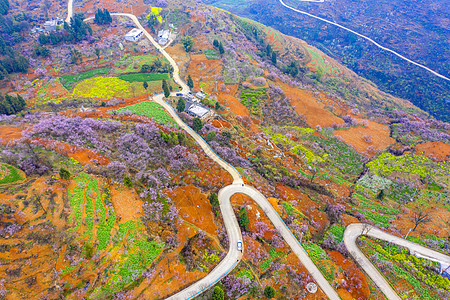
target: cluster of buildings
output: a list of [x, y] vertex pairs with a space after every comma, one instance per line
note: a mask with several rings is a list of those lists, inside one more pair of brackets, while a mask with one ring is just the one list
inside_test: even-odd
[[45, 21], [45, 22], [42, 27], [36, 27], [31, 30], [32, 34], [39, 33], [48, 33], [56, 31], [58, 28], [64, 24], [64, 20], [58, 17], [58, 18], [50, 20]]
[[195, 96], [191, 94], [187, 94], [182, 96], [183, 100], [185, 100], [185, 110], [183, 111], [194, 117], [197, 117], [201, 119], [205, 119], [209, 117], [213, 114], [211, 110], [207, 107], [201, 104], [200, 101], [206, 98], [206, 94], [203, 93], [203, 92], [199, 92], [195, 94]]

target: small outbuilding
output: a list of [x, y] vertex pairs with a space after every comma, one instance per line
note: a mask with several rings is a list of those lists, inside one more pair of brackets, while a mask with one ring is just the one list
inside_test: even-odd
[[196, 93], [195, 95], [198, 99], [202, 100], [206, 98], [206, 94], [201, 91], [201, 92]]
[[125, 36], [125, 40], [133, 42], [138, 41], [143, 35], [143, 30], [135, 28], [132, 29], [132, 30], [128, 32]]

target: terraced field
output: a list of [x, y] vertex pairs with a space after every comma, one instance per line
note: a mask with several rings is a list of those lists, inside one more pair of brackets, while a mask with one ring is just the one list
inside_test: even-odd
[[324, 60], [324, 57], [319, 53], [315, 51], [311, 48], [309, 47], [305, 47], [309, 54], [311, 59], [307, 66], [313, 69], [316, 73], [319, 69], [323, 70], [324, 74], [324, 75], [333, 76], [338, 76], [342, 75], [342, 71], [339, 69], [332, 63]]
[[0, 184], [7, 184], [12, 183], [26, 179], [25, 178], [25, 174], [21, 171], [14, 167], [10, 165], [4, 164], [0, 164]]
[[142, 116], [153, 118], [154, 121], [160, 124], [171, 124], [176, 125], [175, 121], [169, 116], [162, 106], [154, 102], [145, 101], [140, 103], [125, 107], [119, 109], [113, 112], [117, 114], [129, 113]]

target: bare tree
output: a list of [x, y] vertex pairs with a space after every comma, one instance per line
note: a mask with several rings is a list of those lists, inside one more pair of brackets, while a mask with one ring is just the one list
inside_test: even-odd
[[417, 227], [421, 224], [429, 223], [431, 220], [427, 212], [421, 211], [417, 211], [419, 212], [415, 212], [413, 217], [413, 221], [415, 225], [412, 231], [415, 231]]

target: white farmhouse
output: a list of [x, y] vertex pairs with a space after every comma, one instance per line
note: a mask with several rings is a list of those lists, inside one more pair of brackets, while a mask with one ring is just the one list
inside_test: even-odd
[[129, 41], [134, 42], [140, 39], [143, 35], [143, 31], [141, 29], [133, 28], [132, 30], [128, 32], [125, 36], [125, 40]]
[[170, 34], [170, 31], [168, 30], [162, 30], [158, 32], [158, 43], [162, 45], [164, 45], [168, 42]]

